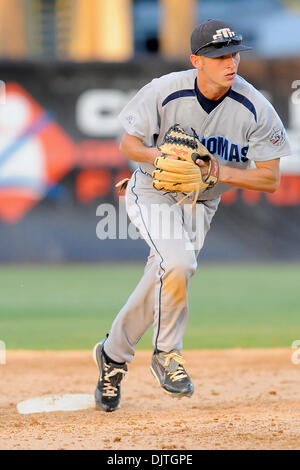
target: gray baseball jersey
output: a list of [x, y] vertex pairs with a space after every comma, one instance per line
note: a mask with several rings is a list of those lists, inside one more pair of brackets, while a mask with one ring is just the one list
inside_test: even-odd
[[[245, 169], [253, 167], [253, 161], [266, 161], [290, 155], [291, 151], [284, 127], [274, 108], [264, 96], [242, 77], [237, 76], [229, 92], [211, 112], [207, 113], [200, 104], [198, 100], [199, 96], [196, 84], [197, 70], [193, 69], [187, 71], [175, 72], [155, 79], [141, 89], [122, 111], [119, 116], [120, 122], [128, 133], [141, 139], [145, 145], [150, 146], [159, 145], [169, 127], [177, 123], [188, 132], [194, 128], [204, 146], [217, 158], [220, 164]], [[211, 189], [200, 193], [199, 200], [213, 200], [233, 187], [221, 183]], [[141, 169], [150, 174], [154, 171], [154, 166], [148, 163], [140, 163]]]
[[[133, 358], [135, 345], [151, 324], [153, 325], [153, 349], [167, 352], [182, 348], [182, 340], [188, 317], [188, 307], [187, 296], [189, 280], [196, 270], [198, 253], [201, 249], [222, 193], [233, 188], [231, 186], [218, 183], [215, 187], [200, 194], [199, 201], [192, 212], [184, 212], [186, 205], [191, 206], [191, 200], [186, 200], [182, 207], [175, 204], [183, 196], [172, 192], [158, 191], [152, 187], [152, 173], [154, 166], [148, 163], [140, 163], [140, 167], [134, 172], [126, 190], [127, 211], [130, 218], [137, 227], [150, 248], [150, 252], [144, 274], [136, 288], [113, 322], [105, 347], [106, 353], [116, 362], [129, 361]], [[193, 126], [202, 142], [218, 160], [220, 164], [245, 169], [255, 166], [253, 161], [265, 161], [290, 155], [290, 147], [281, 121], [271, 104], [251, 85], [238, 75], [231, 89], [217, 102], [205, 99], [196, 86], [197, 69], [185, 71], [173, 73], [154, 80], [139, 91], [120, 114], [121, 123], [129, 134], [138, 137], [149, 147], [160, 143], [169, 127], [177, 123], [187, 131]], [[154, 206], [162, 211], [162, 225], [166, 225], [172, 209], [177, 234], [182, 228], [182, 237], [155, 235], [157, 223], [150, 223], [149, 211]], [[195, 243], [194, 233], [196, 232], [199, 242]]]

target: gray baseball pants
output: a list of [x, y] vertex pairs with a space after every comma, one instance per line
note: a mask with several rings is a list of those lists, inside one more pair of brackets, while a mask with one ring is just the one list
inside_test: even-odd
[[153, 324], [153, 348], [158, 350], [168, 352], [174, 349], [182, 349], [182, 341], [188, 318], [188, 288], [189, 280], [196, 270], [197, 266], [197, 258], [221, 198], [198, 203], [192, 208], [191, 199], [187, 199], [181, 206], [175, 203], [182, 198], [182, 194], [168, 193], [154, 189], [151, 185], [151, 176], [144, 173], [141, 169], [137, 169], [133, 174], [128, 184], [126, 192], [126, 207], [128, 215], [132, 222], [138, 229], [150, 248], [150, 251], [144, 273], [139, 283], [113, 322], [108, 338], [105, 343], [105, 351], [112, 360], [119, 362], [131, 362], [134, 355], [134, 347], [149, 327]]

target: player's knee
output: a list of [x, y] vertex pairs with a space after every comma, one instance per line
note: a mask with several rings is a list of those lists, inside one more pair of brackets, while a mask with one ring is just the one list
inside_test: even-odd
[[197, 262], [195, 257], [193, 256], [187, 256], [183, 259], [175, 259], [173, 260], [168, 264], [167, 271], [171, 272], [177, 277], [181, 277], [187, 279], [194, 275], [195, 272], [197, 268]]

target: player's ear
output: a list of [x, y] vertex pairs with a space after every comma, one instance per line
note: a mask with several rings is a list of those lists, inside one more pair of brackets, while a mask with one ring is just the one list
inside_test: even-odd
[[196, 69], [201, 70], [202, 68], [202, 63], [201, 56], [193, 55], [191, 55], [190, 58], [192, 64]]

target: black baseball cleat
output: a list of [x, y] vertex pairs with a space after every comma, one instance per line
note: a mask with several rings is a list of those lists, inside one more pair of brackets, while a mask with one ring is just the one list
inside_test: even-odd
[[111, 361], [109, 363], [106, 359], [103, 352], [104, 340], [97, 344], [96, 344], [93, 350], [93, 356], [94, 360], [98, 366], [100, 374], [95, 393], [95, 398], [97, 409], [107, 412], [111, 412], [116, 410], [120, 407], [121, 391], [120, 383], [124, 376], [128, 371], [126, 363], [122, 364], [118, 364]]
[[168, 353], [163, 352], [153, 353], [150, 369], [152, 373], [166, 393], [179, 398], [186, 396], [187, 397], [191, 397], [194, 391], [194, 386], [189, 376], [183, 366], [185, 362], [179, 350], [173, 350]]

